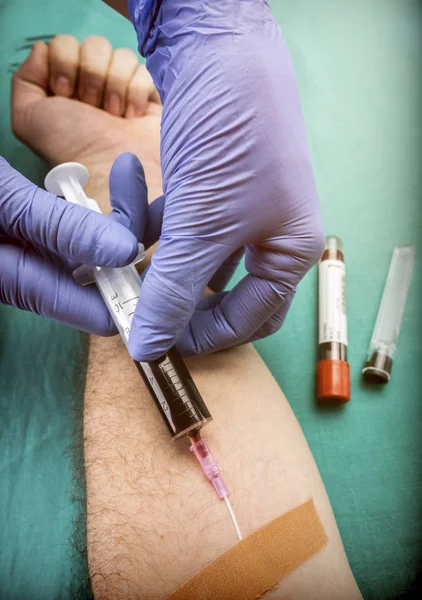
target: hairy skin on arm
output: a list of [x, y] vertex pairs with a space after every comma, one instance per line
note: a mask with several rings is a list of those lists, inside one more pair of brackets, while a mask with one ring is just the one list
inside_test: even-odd
[[[87, 522], [88, 556], [92, 587], [97, 600], [162, 599], [238, 541], [224, 502], [219, 500], [188, 449], [187, 440], [173, 442], [121, 339], [91, 337], [84, 410], [84, 444], [87, 490]], [[327, 547], [283, 580], [277, 589], [267, 593], [266, 598], [354, 600], [361, 598], [346, 557], [332, 510], [316, 465], [300, 427], [285, 397], [260, 357], [251, 344], [214, 355], [188, 360], [187, 365], [214, 419], [202, 431], [220, 464], [242, 532], [246, 536], [278, 516], [312, 497], [329, 539]], [[107, 178], [107, 158], [104, 164], [94, 164], [86, 190], [88, 195], [97, 199], [103, 212], [109, 213]], [[158, 165], [156, 161], [144, 161], [147, 182], [154, 182], [151, 200], [157, 195]], [[130, 147], [142, 159], [147, 149]]]
[[[88, 502], [88, 554], [92, 586], [96, 598], [152, 599], [165, 597], [203, 567], [238, 541], [224, 502], [218, 500], [210, 483], [206, 480], [184, 440], [173, 443], [122, 342], [118, 339], [92, 338], [85, 395], [84, 439]], [[348, 564], [328, 498], [306, 441], [284, 395], [253, 347], [249, 345], [212, 356], [188, 361], [188, 366], [214, 418], [203, 431], [221, 465], [242, 532], [246, 536], [274, 518], [312, 497], [329, 539], [328, 545], [318, 554], [282, 581], [279, 587], [265, 596], [269, 598], [357, 599], [361, 597]]]

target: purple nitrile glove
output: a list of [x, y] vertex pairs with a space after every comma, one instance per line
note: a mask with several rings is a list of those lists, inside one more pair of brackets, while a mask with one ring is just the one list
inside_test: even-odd
[[147, 220], [147, 201], [143, 170], [138, 160], [131, 154], [119, 156], [113, 167], [110, 177], [110, 193], [113, 210], [111, 218], [68, 202], [34, 185], [10, 166], [7, 161], [0, 157], [0, 302], [8, 304], [49, 317], [82, 330], [100, 335], [109, 335], [117, 332], [103, 301], [95, 286], [80, 287], [73, 279], [71, 274], [76, 262], [109, 267], [124, 266], [134, 259], [138, 249], [137, 240], [142, 238]]
[[[205, 354], [272, 334], [282, 325], [299, 281], [320, 257], [324, 246], [323, 229], [296, 79], [291, 59], [280, 29], [273, 19], [267, 2], [263, 0], [238, 0], [189, 2], [185, 0], [129, 0], [129, 13], [138, 35], [140, 52], [147, 57], [147, 66], [163, 102], [161, 137], [161, 158], [165, 204], [160, 242], [144, 282], [131, 329], [129, 348], [135, 359], [148, 360], [159, 356], [177, 341], [177, 346], [184, 355]], [[220, 266], [244, 246], [246, 250], [246, 267], [249, 274], [230, 291], [201, 300], [201, 294]]]

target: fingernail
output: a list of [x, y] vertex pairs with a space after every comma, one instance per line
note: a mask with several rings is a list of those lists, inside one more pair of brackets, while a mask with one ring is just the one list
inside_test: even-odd
[[86, 88], [82, 94], [82, 101], [86, 103], [91, 105], [96, 106], [98, 105], [100, 101], [100, 97], [99, 92], [96, 88], [90, 87]]
[[131, 118], [135, 118], [136, 116], [136, 110], [135, 106], [133, 102], [128, 102], [126, 110], [125, 117], [130, 119]]
[[107, 103], [106, 110], [112, 114], [116, 116], [120, 116], [121, 112], [121, 108], [120, 97], [115, 93], [111, 93], [107, 101]]
[[69, 96], [70, 94], [70, 83], [67, 77], [63, 76], [64, 75], [60, 75], [55, 78], [53, 89], [56, 95], [65, 96]]

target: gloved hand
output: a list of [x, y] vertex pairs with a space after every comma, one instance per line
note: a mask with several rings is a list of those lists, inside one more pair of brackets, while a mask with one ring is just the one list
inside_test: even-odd
[[[320, 212], [294, 69], [280, 29], [274, 21], [266, 0], [229, 0], [225, 2], [174, 0], [129, 0], [129, 13], [138, 35], [139, 47], [162, 99], [161, 160], [165, 206], [160, 242], [143, 285], [131, 331], [129, 348], [134, 358], [148, 360], [159, 356], [177, 341], [178, 348], [185, 355], [204, 354], [263, 337], [276, 332], [283, 322], [299, 281], [322, 254], [324, 243]], [[245, 246], [247, 275], [230, 291], [200, 300], [202, 292], [219, 267]]]
[[[109, 335], [117, 332], [113, 322], [95, 286], [81, 287], [73, 281], [71, 272], [77, 263], [114, 267], [126, 265], [135, 258], [138, 249], [137, 238], [141, 239], [145, 230], [147, 205], [143, 170], [138, 160], [132, 155], [124, 154], [115, 162], [110, 177], [110, 193], [113, 210], [110, 218], [70, 203], [34, 185], [10, 166], [7, 161], [0, 157], [0, 302], [8, 304], [55, 319], [65, 324], [99, 335]], [[133, 234], [125, 227], [131, 227]]]

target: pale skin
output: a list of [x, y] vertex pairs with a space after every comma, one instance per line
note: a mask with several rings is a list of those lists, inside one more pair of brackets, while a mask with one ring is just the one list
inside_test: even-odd
[[[85, 395], [84, 442], [87, 489], [89, 567], [94, 594], [97, 599], [156, 599], [165, 597], [203, 567], [238, 541], [224, 502], [219, 501], [188, 450], [187, 440], [173, 443], [120, 338], [91, 338]], [[249, 535], [264, 524], [312, 497], [329, 539], [327, 546], [286, 578], [266, 598], [357, 600], [361, 597], [347, 560], [330, 503], [306, 440], [282, 391], [251, 344], [215, 355], [188, 361], [188, 366], [214, 418], [203, 432], [220, 462], [243, 536]], [[145, 168], [151, 200], [161, 193], [159, 158], [159, 125], [161, 109], [148, 74], [142, 70], [142, 83], [128, 94], [137, 66], [132, 60], [132, 69], [116, 67], [117, 60], [106, 40], [92, 37], [76, 48], [77, 41], [69, 36], [59, 36], [48, 47], [38, 43], [28, 60], [13, 79], [13, 125], [15, 133], [51, 164], [72, 160], [83, 162], [89, 167], [91, 178], [85, 190], [98, 200], [103, 211], [108, 212], [108, 174], [116, 155], [129, 150], [138, 155]], [[69, 88], [50, 88], [51, 97], [46, 94], [53, 69], [55, 74], [67, 73]], [[84, 95], [78, 86], [82, 80], [88, 88], [94, 81], [101, 93]], [[140, 117], [127, 112], [128, 98], [137, 99]], [[112, 85], [120, 96], [118, 103], [109, 101], [108, 91]], [[108, 65], [97, 57], [108, 52]]]

